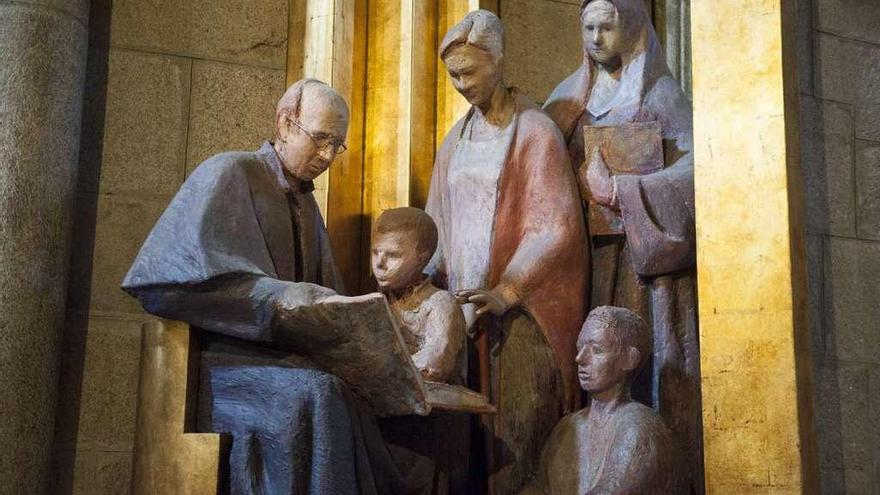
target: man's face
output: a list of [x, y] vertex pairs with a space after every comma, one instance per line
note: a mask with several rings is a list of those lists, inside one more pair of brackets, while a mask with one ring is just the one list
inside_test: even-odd
[[578, 339], [576, 362], [578, 366], [578, 376], [581, 387], [591, 393], [600, 393], [611, 388], [626, 379], [629, 372], [628, 366], [627, 351], [617, 341], [605, 323], [592, 319], [587, 321]]
[[625, 38], [617, 11], [613, 4], [605, 0], [599, 0], [589, 3], [582, 15], [582, 34], [584, 46], [591, 58], [595, 61], [602, 64], [613, 64], [618, 63], [623, 53]]
[[452, 49], [447, 55], [444, 61], [455, 89], [472, 105], [480, 107], [488, 102], [501, 80], [500, 63], [494, 59], [492, 55], [483, 50], [470, 45], [461, 45]]
[[346, 112], [334, 105], [331, 99], [323, 96], [315, 96], [308, 86], [304, 90], [299, 118], [285, 114], [280, 117], [278, 123], [280, 136], [285, 143], [282, 149], [282, 161], [287, 172], [299, 180], [308, 181], [313, 180], [330, 167], [336, 156], [335, 148], [345, 140], [348, 124]]
[[378, 233], [374, 235], [371, 250], [371, 266], [379, 288], [383, 292], [395, 292], [405, 290], [423, 278], [422, 272], [431, 254], [419, 251], [418, 240], [415, 232], [393, 232], [391, 233]]

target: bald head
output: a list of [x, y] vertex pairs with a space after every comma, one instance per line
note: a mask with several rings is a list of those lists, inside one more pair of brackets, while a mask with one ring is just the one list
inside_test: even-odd
[[316, 111], [330, 111], [336, 114], [337, 118], [342, 119], [348, 122], [349, 112], [346, 102], [338, 92], [323, 82], [316, 79], [306, 78], [291, 84], [276, 105], [276, 117], [285, 114], [298, 120], [302, 113]]

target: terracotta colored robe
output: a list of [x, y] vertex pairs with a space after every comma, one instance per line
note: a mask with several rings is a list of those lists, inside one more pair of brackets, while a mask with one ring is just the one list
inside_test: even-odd
[[[490, 261], [487, 289], [511, 289], [521, 296], [521, 308], [541, 331], [536, 332], [512, 311], [500, 322], [506, 334], [495, 336], [492, 352], [493, 384], [491, 398], [499, 409], [494, 421], [496, 436], [511, 455], [496, 454], [497, 469], [507, 469], [496, 485], [496, 493], [519, 490], [533, 474], [540, 448], [558, 418], [576, 406], [580, 388], [576, 385], [575, 342], [585, 316], [588, 253], [582, 208], [563, 139], [553, 122], [527, 98], [514, 91], [516, 110], [514, 119], [515, 133], [499, 178], [491, 250], [486, 254]], [[447, 176], [451, 158], [467, 122], [473, 115], [472, 111], [447, 134], [437, 155], [426, 209], [439, 226], [439, 247], [431, 267], [437, 280], [446, 275], [446, 259], [456, 255], [447, 248], [450, 211]], [[543, 386], [529, 381], [529, 377], [547, 375]], [[507, 357], [518, 362], [517, 366], [504, 366]]]
[[611, 305], [626, 307], [640, 314], [652, 327], [654, 334], [653, 366], [633, 384], [633, 397], [655, 407], [686, 448], [697, 493], [702, 493], [702, 442], [699, 382], [699, 351], [696, 300], [692, 114], [690, 104], [669, 71], [643, 2], [639, 0], [611, 0], [621, 14], [642, 26], [631, 52], [624, 54], [619, 87], [616, 94], [603, 103], [591, 102], [592, 81], [598, 69], [586, 53], [582, 66], [558, 85], [545, 104], [545, 109], [559, 127], [568, 143], [573, 165], [580, 167], [584, 162], [583, 125], [614, 125], [659, 121], [664, 144], [665, 169], [648, 175], [621, 175], [616, 177], [616, 192], [625, 236], [592, 236], [592, 290], [590, 306]]

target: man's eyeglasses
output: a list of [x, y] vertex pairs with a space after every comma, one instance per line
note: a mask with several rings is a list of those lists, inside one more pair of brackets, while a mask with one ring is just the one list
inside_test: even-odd
[[336, 155], [344, 153], [347, 149], [347, 148], [343, 141], [321, 133], [314, 133], [304, 128], [299, 122], [288, 116], [287, 120], [296, 126], [310, 137], [320, 152], [324, 152], [330, 149]]

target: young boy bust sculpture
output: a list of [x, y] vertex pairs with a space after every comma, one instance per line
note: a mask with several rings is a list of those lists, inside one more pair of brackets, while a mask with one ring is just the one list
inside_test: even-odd
[[555, 428], [544, 447], [538, 483], [525, 493], [531, 494], [578, 495], [619, 495], [628, 494], [651, 495], [676, 495], [688, 492], [686, 480], [679, 468], [681, 452], [674, 445], [674, 439], [657, 412], [631, 399], [629, 388], [634, 375], [652, 353], [652, 338], [648, 327], [640, 317], [628, 309], [602, 305], [590, 312], [577, 340], [578, 377], [581, 387], [591, 395], [590, 406], [563, 418]]
[[427, 380], [458, 384], [462, 378], [463, 351], [465, 339], [465, 322], [462, 311], [451, 294], [434, 286], [422, 272], [436, 249], [438, 238], [438, 231], [431, 217], [423, 211], [415, 208], [405, 207], [385, 211], [378, 217], [373, 230], [371, 252], [371, 266], [380, 291], [385, 294], [401, 328], [402, 333], [416, 366]]
[[[458, 385], [463, 383], [464, 369], [465, 320], [461, 309], [451, 294], [432, 285], [423, 272], [437, 247], [438, 230], [430, 216], [422, 210], [406, 207], [384, 211], [375, 222], [372, 233], [371, 266], [380, 291], [386, 295], [416, 366], [427, 380]], [[404, 478], [407, 495], [420, 494], [440, 495], [462, 493], [467, 479], [469, 424], [467, 414], [433, 412], [429, 417], [406, 416], [379, 420], [380, 428], [393, 458]]]

